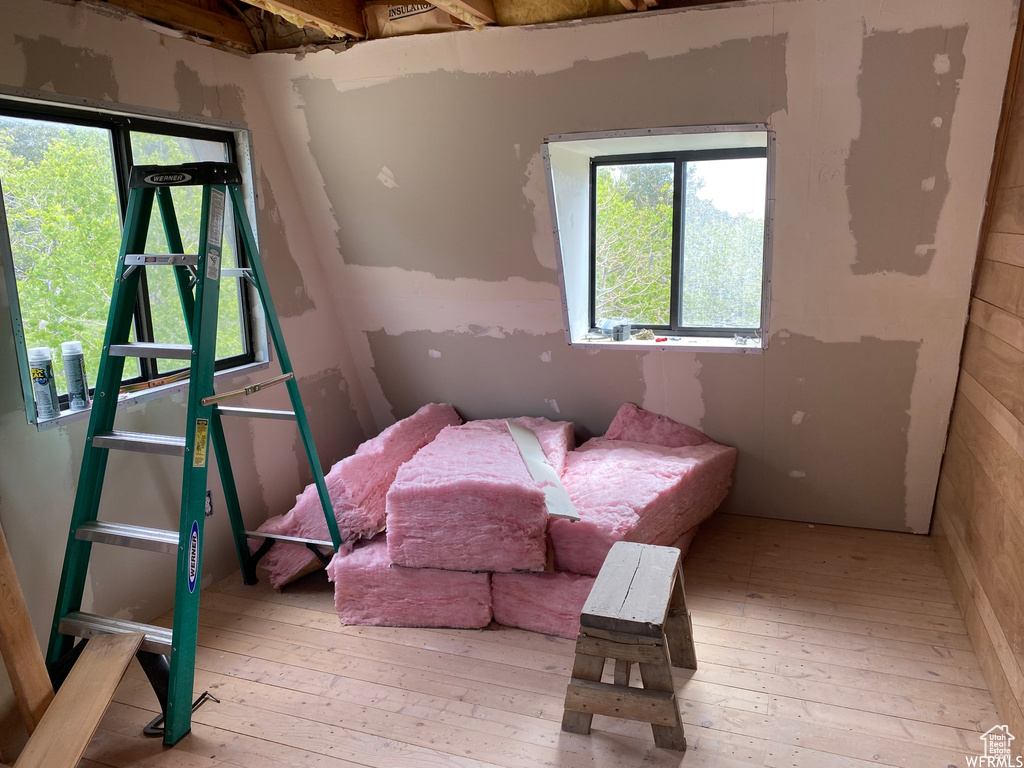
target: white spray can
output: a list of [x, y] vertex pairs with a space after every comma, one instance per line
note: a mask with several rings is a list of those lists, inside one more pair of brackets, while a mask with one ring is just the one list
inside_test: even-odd
[[72, 411], [80, 411], [88, 409], [90, 404], [89, 389], [85, 370], [83, 349], [80, 340], [61, 343], [61, 348], [70, 406]]
[[38, 419], [42, 420], [54, 418], [60, 415], [59, 401], [54, 376], [50, 349], [46, 347], [28, 349], [28, 359]]

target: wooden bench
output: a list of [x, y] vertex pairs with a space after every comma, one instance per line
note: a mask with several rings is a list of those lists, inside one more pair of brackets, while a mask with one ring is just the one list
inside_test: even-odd
[[[594, 714], [651, 722], [656, 747], [685, 751], [686, 744], [670, 667], [697, 668], [690, 616], [685, 603], [679, 549], [625, 542], [616, 542], [608, 554], [583, 609], [572, 677], [567, 689], [561, 730], [589, 735]], [[643, 689], [629, 686], [632, 663], [638, 663]], [[602, 682], [605, 663], [608, 658], [615, 659], [613, 683]]]

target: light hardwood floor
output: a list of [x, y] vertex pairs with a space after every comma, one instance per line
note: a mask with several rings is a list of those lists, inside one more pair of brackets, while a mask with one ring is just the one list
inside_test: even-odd
[[320, 573], [278, 594], [264, 586], [244, 587], [236, 576], [204, 592], [196, 691], [209, 689], [222, 703], [208, 703], [195, 713], [193, 732], [171, 751], [139, 733], [156, 710], [156, 699], [136, 664], [131, 668], [82, 765], [270, 768], [280, 766], [423, 768], [636, 766], [829, 768], [966, 766], [965, 755], [981, 752], [980, 733], [999, 722], [994, 705], [930, 539], [926, 537], [717, 515], [703, 527], [685, 564], [686, 592], [693, 615], [699, 670], [674, 672], [690, 749], [684, 756], [654, 748], [649, 726], [595, 716], [592, 736], [563, 734], [559, 727], [574, 642], [506, 628], [477, 631], [342, 627], [333, 611], [331, 587]]

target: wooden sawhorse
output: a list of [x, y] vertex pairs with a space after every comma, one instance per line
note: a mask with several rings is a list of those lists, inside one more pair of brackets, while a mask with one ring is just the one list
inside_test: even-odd
[[[561, 730], [589, 735], [594, 713], [651, 723], [656, 746], [685, 752], [686, 744], [670, 667], [697, 668], [690, 616], [685, 601], [679, 549], [626, 542], [616, 542], [610, 550], [583, 609], [572, 677], [567, 689]], [[629, 687], [631, 664], [638, 663], [644, 688]], [[615, 659], [614, 683], [601, 682], [607, 658]]]

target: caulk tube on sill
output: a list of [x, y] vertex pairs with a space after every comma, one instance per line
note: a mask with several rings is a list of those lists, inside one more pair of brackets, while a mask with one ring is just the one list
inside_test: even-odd
[[60, 415], [59, 401], [53, 371], [51, 352], [48, 347], [41, 347], [28, 349], [28, 359], [35, 403], [37, 411], [37, 417], [41, 420], [51, 419]]
[[61, 350], [71, 411], [79, 411], [86, 410], [90, 404], [89, 391], [85, 369], [83, 349], [80, 340], [61, 343]]

